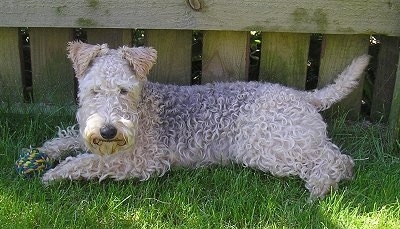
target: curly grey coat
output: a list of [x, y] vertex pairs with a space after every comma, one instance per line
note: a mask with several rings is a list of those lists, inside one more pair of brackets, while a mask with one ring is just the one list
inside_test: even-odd
[[253, 82], [217, 83], [195, 86], [183, 86], [169, 85], [147, 82], [146, 76], [156, 59], [156, 50], [149, 48], [131, 48], [123, 47], [116, 50], [108, 49], [107, 45], [91, 45], [78, 42], [69, 43], [69, 52], [79, 83], [79, 92], [80, 106], [77, 113], [79, 131], [72, 128], [59, 132], [59, 136], [46, 142], [41, 149], [53, 158], [58, 159], [72, 150], [77, 151], [89, 151], [74, 157], [68, 157], [55, 168], [45, 173], [42, 179], [45, 183], [58, 179], [104, 179], [108, 177], [118, 180], [130, 178], [148, 179], [151, 175], [162, 175], [173, 166], [197, 167], [212, 164], [222, 164], [234, 162], [279, 176], [297, 175], [304, 180], [312, 198], [322, 197], [338, 184], [339, 180], [352, 178], [352, 169], [354, 164], [350, 156], [342, 154], [337, 146], [328, 139], [325, 123], [318, 112], [327, 108], [351, 92], [369, 61], [369, 56], [364, 55], [354, 60], [338, 77], [334, 83], [322, 89], [311, 92], [299, 91], [276, 84]]

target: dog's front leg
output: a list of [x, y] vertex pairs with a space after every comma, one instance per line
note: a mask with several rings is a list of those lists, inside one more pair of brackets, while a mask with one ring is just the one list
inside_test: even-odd
[[68, 157], [54, 168], [48, 171], [43, 175], [42, 179], [43, 183], [47, 184], [52, 181], [56, 180], [67, 179], [71, 180], [86, 179], [101, 178], [106, 169], [105, 167], [104, 158], [101, 156], [94, 154], [84, 153], [86, 154], [81, 154], [74, 157]]
[[38, 149], [43, 152], [47, 154], [51, 159], [58, 160], [66, 156], [80, 152], [84, 149], [84, 144], [79, 136], [79, 132], [76, 128], [76, 126], [72, 126], [65, 129], [66, 130], [59, 129], [58, 136], [52, 139], [47, 141], [40, 147]]
[[99, 179], [100, 181], [106, 178], [109, 178], [117, 180], [121, 180], [131, 178], [136, 178], [144, 181], [154, 174], [161, 175], [169, 168], [169, 163], [165, 164], [160, 161], [158, 162], [153, 160], [149, 161], [138, 158], [126, 156], [122, 154], [111, 155], [103, 156], [95, 154], [91, 154], [85, 153], [86, 154], [81, 154], [75, 157], [68, 157], [53, 169], [46, 172], [42, 177], [42, 181], [46, 184], [54, 180], [68, 179], [73, 180], [84, 179], [88, 180], [93, 179]]

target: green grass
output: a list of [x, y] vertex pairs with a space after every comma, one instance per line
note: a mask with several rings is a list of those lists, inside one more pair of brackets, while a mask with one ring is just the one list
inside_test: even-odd
[[399, 201], [400, 179], [400, 161], [398, 151], [387, 142], [388, 137], [383, 127], [377, 124], [355, 123], [349, 124], [340, 119], [330, 125], [330, 132], [333, 140], [356, 159], [356, 180], [342, 183], [339, 190], [320, 201], [307, 203], [308, 194], [302, 181], [295, 177], [279, 178], [237, 165], [232, 165], [225, 167], [215, 166], [193, 170], [181, 169], [174, 169], [164, 176], [143, 182], [133, 180], [120, 182], [106, 181], [101, 183], [94, 181], [59, 182], [47, 187], [43, 186], [38, 178], [24, 179], [17, 175], [14, 168], [14, 163], [21, 148], [31, 146], [38, 146], [46, 140], [54, 136], [57, 126], [67, 126], [74, 123], [74, 118], [61, 110], [50, 113], [37, 112], [33, 114], [12, 114], [6, 109], [0, 110], [0, 228], [191, 228], [400, 228], [400, 205]]

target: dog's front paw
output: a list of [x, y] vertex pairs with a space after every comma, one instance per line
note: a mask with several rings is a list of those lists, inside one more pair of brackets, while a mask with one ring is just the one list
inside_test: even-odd
[[61, 164], [60, 164], [54, 168], [47, 171], [42, 177], [42, 182], [46, 185], [47, 185], [51, 182], [56, 180], [69, 179], [71, 180], [76, 179], [80, 176], [79, 175], [76, 171], [76, 169], [71, 165], [73, 164], [69, 163], [73, 159], [68, 158]]
[[42, 176], [42, 183], [47, 186], [48, 185], [49, 185], [51, 181], [62, 179], [62, 177], [56, 175], [52, 170], [55, 170], [53, 169], [52, 169], [48, 171]]
[[99, 164], [97, 156], [92, 154], [83, 154], [76, 157], [69, 157], [67, 158], [53, 169], [49, 170], [44, 174], [42, 178], [42, 182], [47, 185], [52, 181], [64, 179], [75, 180], [82, 178], [89, 179], [93, 178], [97, 175], [95, 166]]

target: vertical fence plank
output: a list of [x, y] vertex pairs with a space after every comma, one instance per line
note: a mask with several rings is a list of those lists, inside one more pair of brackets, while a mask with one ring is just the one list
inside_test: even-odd
[[87, 38], [87, 42], [93, 44], [100, 44], [107, 43], [110, 48], [117, 48], [123, 45], [131, 46], [132, 44], [132, 30], [128, 29], [86, 29]]
[[393, 96], [393, 89], [395, 84], [397, 67], [399, 56], [400, 39], [397, 37], [393, 37], [381, 36], [381, 44], [378, 56], [377, 64], [377, 68], [375, 76], [373, 95], [371, 110], [371, 118], [376, 121], [382, 120], [386, 121], [389, 115], [391, 105]]
[[[324, 35], [321, 53], [320, 76], [318, 83], [319, 88], [330, 83], [332, 83], [339, 73], [341, 73], [346, 66], [351, 63], [352, 59], [360, 55], [368, 53], [369, 41], [369, 35]], [[329, 109], [328, 113], [347, 112], [347, 117], [350, 119], [358, 119], [361, 106], [363, 83], [363, 79], [361, 79], [358, 87], [348, 96], [336, 105]]]
[[23, 102], [23, 95], [22, 72], [21, 49], [19, 43], [19, 28], [0, 28], [0, 94], [0, 102]]
[[31, 56], [32, 70], [33, 94], [34, 102], [53, 104], [72, 104], [75, 100], [75, 93], [74, 78], [71, 64], [67, 57], [67, 53], [66, 48], [67, 42], [72, 40], [73, 33], [72, 29], [54, 28], [30, 28], [29, 34], [30, 36]]
[[284, 33], [263, 33], [262, 36], [261, 57], [260, 62], [260, 70], [259, 79], [270, 82], [279, 83], [292, 87], [300, 89], [305, 89], [307, 69], [307, 63], [310, 38], [310, 34]]
[[202, 76], [201, 83], [207, 83], [215, 81], [229, 81], [246, 80], [248, 79], [249, 57], [249, 32], [223, 31], [205, 31], [203, 38], [203, 59]]
[[[391, 130], [393, 138], [398, 140], [400, 144], [400, 139], [399, 139], [400, 135], [400, 58], [398, 58], [397, 68], [396, 73], [396, 77], [394, 89], [392, 102], [390, 114], [389, 119], [389, 123]], [[399, 49], [397, 49], [397, 52], [399, 52]]]
[[172, 83], [180, 85], [189, 85], [191, 81], [191, 55], [192, 35], [192, 31], [186, 30], [147, 30], [145, 33], [146, 46], [151, 46], [157, 50], [157, 62], [151, 71], [149, 76], [149, 80], [164, 83]]

